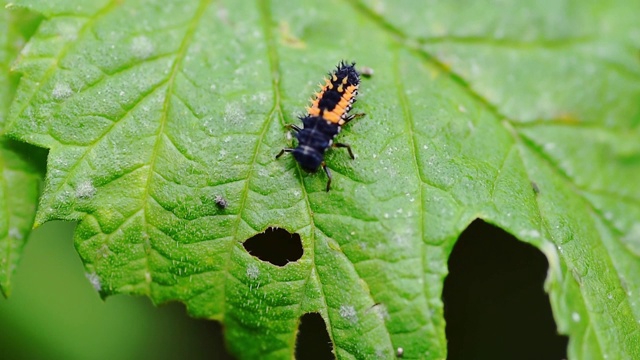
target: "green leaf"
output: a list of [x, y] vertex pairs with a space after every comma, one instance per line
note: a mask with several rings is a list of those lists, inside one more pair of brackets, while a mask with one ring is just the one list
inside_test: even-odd
[[0, 167], [1, 174], [0, 179], [0, 291], [5, 296], [9, 296], [11, 289], [12, 277], [19, 261], [24, 246], [31, 229], [36, 211], [36, 206], [41, 176], [33, 161], [33, 157], [37, 157], [40, 152], [3, 136], [5, 120], [18, 83], [18, 77], [10, 71], [11, 64], [29, 36], [34, 30], [39, 18], [22, 10], [12, 13], [2, 10], [0, 14]]
[[[37, 216], [38, 223], [53, 219], [80, 220], [74, 240], [91, 279], [104, 296], [117, 293], [146, 294], [155, 302], [184, 301], [192, 315], [223, 321], [230, 349], [241, 358], [292, 358], [299, 316], [318, 311], [325, 321], [338, 358], [391, 358], [401, 346], [406, 358], [444, 359], [446, 350], [441, 293], [449, 252], [462, 229], [479, 217], [542, 249], [550, 264], [547, 288], [560, 332], [570, 335], [569, 358], [639, 358], [640, 280], [640, 189], [635, 183], [640, 174], [640, 83], [638, 2], [504, 2], [489, 4], [437, 1], [422, 5], [409, 1], [265, 1], [249, 2], [64, 1], [24, 0], [19, 3], [47, 16], [23, 53], [17, 68], [24, 74], [9, 116], [11, 135], [50, 150], [45, 189]], [[290, 145], [283, 125], [295, 122], [321, 76], [342, 58], [373, 68], [376, 75], [363, 81], [356, 109], [368, 115], [347, 125], [338, 139], [353, 146], [358, 158], [352, 162], [344, 152], [330, 151], [326, 160], [334, 175], [331, 193], [324, 192], [326, 176], [304, 174], [292, 158], [273, 159], [281, 148]], [[241, 243], [273, 225], [301, 235], [304, 253], [301, 259], [279, 268], [249, 255]], [[217, 195], [229, 201], [226, 210], [215, 205]]]

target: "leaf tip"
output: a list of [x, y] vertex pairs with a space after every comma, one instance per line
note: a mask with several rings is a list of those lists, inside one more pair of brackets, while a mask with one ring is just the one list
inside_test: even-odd
[[35, 219], [32, 227], [32, 230], [34, 230], [39, 227], [45, 222], [40, 220], [41, 219], [36, 219], [36, 221]]

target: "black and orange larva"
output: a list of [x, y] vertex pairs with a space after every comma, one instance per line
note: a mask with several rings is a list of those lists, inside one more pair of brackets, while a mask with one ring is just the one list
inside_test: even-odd
[[357, 97], [360, 80], [359, 74], [355, 69], [355, 63], [349, 64], [343, 61], [337, 65], [335, 70], [329, 74], [329, 78], [325, 80], [325, 84], [320, 85], [321, 89], [315, 96], [307, 110], [308, 114], [299, 118], [303, 124], [302, 129], [296, 125], [289, 125], [295, 132], [295, 136], [298, 142], [296, 148], [283, 148], [275, 159], [287, 152], [291, 153], [295, 159], [305, 171], [316, 172], [321, 165], [328, 177], [326, 191], [329, 191], [332, 178], [324, 160], [324, 153], [330, 147], [347, 148], [351, 158], [355, 159], [350, 145], [342, 143], [333, 143], [333, 139], [340, 131], [342, 126], [355, 118], [365, 114], [348, 114]]

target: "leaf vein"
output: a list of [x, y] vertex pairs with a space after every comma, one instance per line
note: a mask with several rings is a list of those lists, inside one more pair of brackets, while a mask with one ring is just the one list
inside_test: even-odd
[[[430, 306], [425, 300], [429, 298], [426, 289], [426, 285], [428, 281], [425, 277], [427, 267], [424, 262], [426, 257], [425, 251], [426, 249], [424, 235], [425, 237], [424, 220], [424, 193], [423, 184], [434, 186], [424, 179], [420, 170], [420, 165], [418, 159], [418, 153], [419, 153], [414, 125], [414, 120], [401, 78], [401, 70], [399, 54], [400, 49], [398, 46], [394, 52], [394, 76], [397, 94], [402, 111], [402, 116], [405, 121], [405, 125], [411, 154], [412, 165], [416, 174], [416, 178], [419, 182], [419, 187], [417, 190], [419, 198], [417, 200], [420, 207], [419, 212], [420, 215], [418, 221], [421, 223], [417, 226], [420, 230], [419, 257], [419, 262], [421, 267], [420, 274], [424, 283], [421, 289], [424, 301], [421, 305], [427, 310]], [[427, 320], [434, 326], [433, 322], [430, 317]]]
[[[163, 104], [163, 109], [160, 121], [160, 125], [149, 164], [149, 171], [145, 188], [145, 192], [143, 195], [143, 203], [142, 208], [144, 212], [144, 219], [146, 226], [152, 225], [148, 215], [148, 200], [151, 193], [150, 188], [151, 188], [155, 164], [162, 144], [162, 136], [165, 132], [166, 125], [168, 121], [169, 109], [174, 92], [175, 80], [194, 35], [196, 30], [205, 11], [210, 2], [209, 0], [201, 0], [201, 1], [193, 16], [186, 31], [171, 69], [169, 77], [167, 81], [167, 88], [165, 98]], [[150, 285], [153, 281], [153, 275], [150, 270], [149, 259], [149, 255], [153, 245], [146, 239], [144, 245], [147, 256], [145, 256], [147, 273], [150, 275], [146, 277], [147, 285], [147, 291], [150, 291]], [[148, 240], [149, 236], [147, 232], [143, 237]]]
[[[32, 102], [34, 97], [38, 94], [47, 81], [54, 73], [59, 64], [60, 60], [64, 58], [69, 51], [76, 42], [70, 41], [65, 43], [60, 51], [53, 60], [54, 60], [41, 79], [40, 78], [37, 85], [33, 90], [28, 100], [25, 101], [20, 109], [8, 121], [7, 128], [11, 127], [11, 124], [16, 121], [17, 118], [21, 116], [27, 107]], [[106, 15], [118, 6], [122, 4], [122, 2], [118, 0], [113, 0], [90, 18], [89, 16], [87, 21], [78, 32], [77, 40], [86, 31], [91, 29], [94, 24], [102, 17]]]

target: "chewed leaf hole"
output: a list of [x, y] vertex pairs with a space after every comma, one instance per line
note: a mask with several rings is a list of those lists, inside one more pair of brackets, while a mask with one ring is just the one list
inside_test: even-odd
[[557, 334], [557, 327], [554, 321], [548, 296], [544, 291], [544, 283], [548, 267], [547, 259], [538, 249], [517, 239], [503, 230], [477, 219], [463, 232], [454, 247], [449, 260], [449, 274], [445, 280], [443, 292], [448, 346], [448, 359], [490, 358], [495, 359], [566, 359], [568, 338]]
[[281, 228], [268, 228], [265, 232], [257, 234], [247, 240], [243, 244], [244, 248], [252, 255], [263, 261], [266, 261], [278, 266], [283, 266], [290, 262], [294, 262], [300, 259], [304, 253], [300, 236], [296, 233], [293, 234]]
[[316, 313], [307, 313], [301, 317], [301, 321], [297, 338], [295, 354], [295, 359], [336, 359], [332, 351], [333, 347], [324, 321], [320, 314]]

